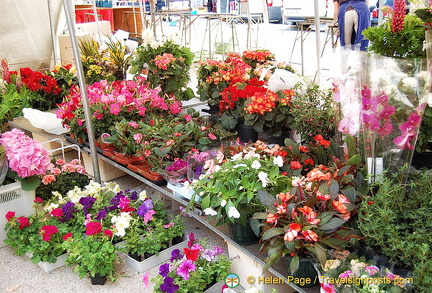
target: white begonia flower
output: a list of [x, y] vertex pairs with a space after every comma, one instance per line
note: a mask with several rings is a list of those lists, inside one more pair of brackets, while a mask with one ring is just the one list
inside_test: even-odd
[[221, 207], [225, 207], [227, 203], [228, 202], [224, 199], [223, 199], [220, 204], [221, 204]]
[[147, 194], [146, 190], [144, 190], [140, 192], [139, 195], [139, 199], [143, 201], [147, 198]]
[[253, 287], [250, 288], [244, 291], [244, 293], [259, 293], [259, 290], [257, 288]]
[[59, 207], [59, 205], [57, 204], [51, 203], [51, 204], [45, 207], [44, 210], [50, 212], [54, 209]]
[[237, 218], [241, 217], [240, 216], [240, 214], [236, 208], [232, 206], [232, 208], [231, 206], [228, 210], [228, 217]]
[[155, 40], [154, 41], [150, 43], [151, 48], [156, 49], [162, 45], [161, 43]]
[[245, 160], [246, 159], [255, 158], [260, 158], [260, 155], [254, 152], [256, 151], [252, 150], [250, 151], [244, 155]]
[[233, 155], [231, 159], [231, 161], [237, 161], [242, 159], [242, 153], [238, 153], [234, 155]]
[[273, 164], [275, 165], [279, 165], [277, 166], [282, 167], [284, 162], [283, 163], [283, 158], [280, 156], [276, 156], [278, 157], [273, 157]]
[[251, 165], [251, 169], [252, 168], [257, 170], [261, 168], [261, 164], [258, 160], [254, 160]]
[[258, 173], [258, 177], [261, 182], [262, 182], [262, 186], [265, 187], [267, 186], [269, 182], [270, 182], [268, 178], [268, 174], [265, 172], [261, 171]]
[[214, 210], [210, 208], [206, 208], [205, 210], [204, 208], [204, 213], [205, 215], [216, 216], [217, 214], [218, 213]]

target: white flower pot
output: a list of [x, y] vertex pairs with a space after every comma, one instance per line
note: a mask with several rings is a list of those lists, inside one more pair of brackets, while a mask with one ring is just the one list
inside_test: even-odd
[[5, 216], [7, 212], [11, 211], [16, 213], [16, 217], [24, 216], [28, 216], [33, 214], [34, 210], [33, 206], [35, 198], [35, 191], [26, 191], [22, 190], [20, 182], [16, 182], [11, 184], [5, 185], [0, 187], [0, 231], [2, 231], [0, 234], [0, 247], [5, 246], [4, 240], [6, 239], [6, 231], [3, 230], [7, 222]]
[[143, 272], [147, 271], [156, 266], [157, 266], [171, 258], [171, 252], [176, 249], [182, 250], [187, 247], [187, 245], [188, 241], [186, 240], [182, 242], [181, 242], [162, 251], [157, 255], [154, 255], [142, 261], [141, 262], [137, 261], [126, 254], [125, 255], [125, 261], [128, 266], [134, 270], [138, 272]]
[[[65, 261], [68, 256], [67, 252], [57, 257], [57, 259], [55, 263], [51, 263], [42, 261], [37, 264], [40, 268], [41, 268], [47, 273], [48, 273], [56, 269], [65, 265]], [[26, 253], [26, 255], [30, 258], [32, 257], [32, 253]]]

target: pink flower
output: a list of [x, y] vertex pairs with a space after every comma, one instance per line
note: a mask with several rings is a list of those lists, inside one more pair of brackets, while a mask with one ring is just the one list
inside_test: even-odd
[[60, 208], [56, 208], [54, 209], [50, 212], [50, 216], [51, 215], [55, 217], [60, 217], [64, 215], [64, 213], [62, 209]]
[[68, 233], [63, 236], [63, 240], [66, 240], [74, 236], [73, 235], [73, 234], [69, 232], [70, 233]]
[[29, 227], [30, 225], [29, 219], [26, 217], [20, 217], [16, 220], [18, 221], [20, 225], [19, 224], [19, 229], [21, 230], [26, 227]]
[[147, 212], [144, 216], [144, 223], [146, 224], [153, 219], [153, 215], [157, 212], [153, 211], [155, 210], [151, 210]]
[[142, 276], [142, 280], [144, 285], [144, 289], [145, 288], [147, 289], [149, 285], [149, 272], [145, 272]]
[[110, 113], [116, 115], [117, 115], [121, 112], [121, 108], [119, 104], [117, 103], [113, 104], [111, 104], [110, 107]]
[[141, 143], [142, 139], [142, 135], [141, 133], [137, 133], [133, 135], [133, 137], [136, 143], [139, 144]]
[[190, 272], [195, 271], [196, 269], [196, 267], [192, 260], [184, 260], [179, 266], [176, 271], [177, 275], [181, 276], [184, 280], [188, 280], [190, 276]]
[[174, 224], [175, 223], [171, 222], [170, 223], [163, 226], [164, 228], [168, 228], [174, 226]]
[[62, 159], [57, 159], [56, 161], [56, 165], [57, 165], [61, 166], [65, 164], [65, 161]]
[[17, 213], [10, 211], [9, 210], [6, 214], [6, 216], [5, 216], [8, 221], [9, 222], [14, 216], [15, 218], [15, 214]]
[[375, 266], [367, 266], [369, 267], [365, 267], [365, 271], [367, 271], [368, 272], [370, 276], [372, 276], [378, 272], [379, 270], [379, 268]]
[[127, 196], [122, 196], [124, 197], [120, 197], [118, 206], [120, 209], [124, 209], [124, 208], [129, 206], [130, 202], [130, 201]]
[[314, 232], [311, 230], [306, 230], [301, 232], [306, 239], [312, 242], [317, 242], [318, 240], [318, 235]]
[[214, 140], [218, 139], [217, 138], [214, 134], [210, 133], [209, 132], [208, 136], [210, 139]]
[[45, 175], [42, 179], [42, 183], [45, 185], [47, 185], [55, 181], [56, 181], [56, 179], [54, 175]]
[[98, 234], [102, 231], [102, 227], [101, 223], [97, 222], [91, 222], [86, 225], [86, 230], [85, 234], [87, 235], [91, 235]]
[[171, 139], [166, 142], [167, 146], [169, 146], [175, 143], [174, 140]]
[[184, 116], [184, 117], [187, 123], [188, 122], [192, 119], [192, 116], [188, 114], [187, 114], [185, 115]]
[[58, 168], [56, 167], [51, 169], [51, 174], [56, 176], [60, 174], [61, 172], [62, 171]]
[[136, 121], [132, 121], [128, 123], [129, 125], [130, 126], [134, 128], [135, 129], [139, 127], [138, 123], [134, 122]]
[[108, 229], [104, 230], [104, 235], [109, 237], [110, 238], [114, 237], [113, 236], [113, 234], [112, 230]]
[[321, 288], [322, 292], [329, 293], [337, 293], [333, 284], [324, 284], [320, 283]]
[[45, 225], [40, 229], [39, 233], [42, 237], [43, 241], [50, 241], [52, 233], [53, 234], [59, 233], [58, 232], [58, 228], [55, 226], [49, 225]]

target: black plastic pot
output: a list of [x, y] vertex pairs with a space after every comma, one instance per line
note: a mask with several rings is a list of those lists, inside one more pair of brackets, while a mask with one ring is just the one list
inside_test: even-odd
[[237, 243], [241, 245], [246, 245], [244, 246], [255, 244], [257, 243], [259, 239], [250, 226], [249, 222], [248, 222], [244, 225], [238, 223], [230, 224], [231, 236], [232, 239]]
[[246, 143], [253, 143], [257, 141], [258, 137], [258, 132], [254, 129], [252, 125], [246, 125], [243, 123], [239, 122], [237, 126], [238, 137], [239, 137], [241, 142]]
[[107, 277], [105, 276], [100, 276], [99, 274], [95, 274], [95, 277], [90, 277], [92, 285], [104, 285], [106, 283]]

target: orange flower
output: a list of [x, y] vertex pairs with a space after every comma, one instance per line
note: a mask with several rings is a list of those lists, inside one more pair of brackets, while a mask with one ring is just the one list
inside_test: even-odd
[[299, 163], [301, 162], [295, 161], [291, 161], [290, 164], [291, 169], [295, 170], [297, 169], [299, 169], [303, 166]]
[[333, 208], [339, 212], [343, 214], [347, 213], [347, 208], [345, 204], [338, 201], [334, 200], [332, 203]]
[[306, 206], [297, 209], [300, 211], [306, 216], [306, 220], [311, 224], [315, 225], [319, 223], [320, 223], [321, 220], [320, 219], [316, 219], [317, 213], [312, 210], [313, 209], [308, 206]]
[[306, 153], [307, 152], [309, 152], [309, 147], [303, 145], [299, 147], [299, 150]]
[[277, 224], [277, 218], [279, 218], [275, 215], [277, 214], [269, 213], [267, 217], [266, 222], [269, 224]]
[[314, 232], [311, 230], [306, 230], [301, 232], [306, 239], [312, 242], [313, 240], [313, 242], [317, 242], [318, 240], [318, 235]]
[[284, 237], [285, 242], [286, 241], [290, 241], [290, 242], [294, 240], [297, 236], [299, 231], [301, 230], [301, 226], [299, 224], [295, 223], [291, 223], [289, 226], [289, 228], [286, 233]]
[[330, 180], [331, 178], [331, 173], [324, 173], [319, 169], [321, 168], [315, 168], [309, 172], [306, 176], [308, 178], [305, 180], [310, 181], [317, 181]]

